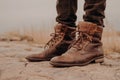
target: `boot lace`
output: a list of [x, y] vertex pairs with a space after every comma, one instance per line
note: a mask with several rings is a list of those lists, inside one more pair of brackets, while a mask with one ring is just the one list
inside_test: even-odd
[[88, 42], [92, 41], [92, 36], [91, 36], [85, 32], [80, 31], [76, 31], [77, 34], [78, 32], [77, 40], [76, 38], [72, 44], [71, 44], [69, 48], [73, 47], [74, 48], [78, 49], [79, 50], [83, 49], [84, 46], [87, 45]]
[[55, 43], [56, 43], [60, 40], [62, 39], [63, 35], [62, 33], [51, 33], [50, 35], [52, 38], [46, 43], [44, 48], [49, 48], [55, 45]]

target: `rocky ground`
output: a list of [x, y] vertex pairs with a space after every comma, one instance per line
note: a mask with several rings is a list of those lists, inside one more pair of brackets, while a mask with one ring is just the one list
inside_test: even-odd
[[31, 54], [35, 54], [41, 52], [43, 49], [41, 45], [29, 43], [23, 42], [7, 42], [1, 41], [0, 44], [0, 80], [120, 80], [120, 53], [114, 53], [106, 54], [105, 57], [105, 62], [101, 64], [97, 63], [96, 64], [92, 64], [85, 66], [81, 66], [68, 67], [60, 68], [52, 67], [49, 63], [48, 61], [42, 62], [37, 62], [31, 63], [33, 62], [28, 62], [23, 58], [26, 56]]

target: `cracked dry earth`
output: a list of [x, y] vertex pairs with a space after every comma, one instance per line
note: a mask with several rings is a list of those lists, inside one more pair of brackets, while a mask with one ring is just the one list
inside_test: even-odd
[[33, 62], [28, 62], [23, 58], [26, 56], [31, 54], [35, 54], [40, 52], [44, 49], [39, 45], [35, 44], [30, 44], [23, 42], [0, 42], [0, 80], [120, 80], [120, 57], [119, 53], [115, 53], [107, 55], [106, 54], [105, 61], [103, 64], [97, 64], [99, 63], [93, 64], [92, 64], [85, 66], [78, 66], [70, 67], [60, 68], [56, 68], [51, 66], [48, 61], [42, 62], [37, 62], [31, 63]]

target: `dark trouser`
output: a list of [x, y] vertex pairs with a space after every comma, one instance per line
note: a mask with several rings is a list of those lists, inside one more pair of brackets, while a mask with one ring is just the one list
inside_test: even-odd
[[[57, 0], [57, 7], [56, 5], [58, 15], [56, 19], [57, 22], [68, 25], [69, 26], [73, 27], [77, 26], [75, 24], [75, 22], [77, 18], [76, 14], [77, 8], [77, 0]], [[106, 0], [85, 0], [84, 9], [85, 13], [83, 17], [84, 21], [95, 23], [101, 26], [104, 26], [103, 20], [105, 17], [104, 11], [106, 6]]]

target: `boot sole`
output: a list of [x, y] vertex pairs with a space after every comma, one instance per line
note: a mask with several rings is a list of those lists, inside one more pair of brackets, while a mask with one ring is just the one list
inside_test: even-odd
[[84, 66], [89, 64], [93, 62], [96, 63], [102, 63], [104, 60], [103, 56], [98, 57], [94, 58], [87, 62], [82, 64], [79, 63], [75, 64], [64, 63], [60, 63], [50, 62], [50, 64], [56, 67], [65, 67], [78, 66]]

